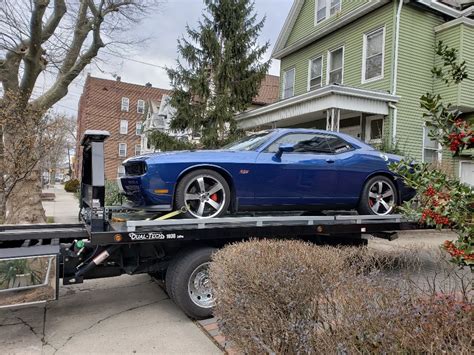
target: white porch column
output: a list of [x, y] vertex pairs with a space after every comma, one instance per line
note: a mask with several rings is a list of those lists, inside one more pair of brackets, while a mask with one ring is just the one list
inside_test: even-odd
[[339, 132], [340, 120], [341, 111], [342, 110], [334, 108], [333, 108], [326, 110], [327, 120], [326, 130]]

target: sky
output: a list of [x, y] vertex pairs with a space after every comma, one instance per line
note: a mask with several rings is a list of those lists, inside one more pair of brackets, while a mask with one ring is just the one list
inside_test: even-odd
[[[120, 56], [108, 54], [107, 49], [98, 56], [104, 59], [95, 64], [88, 66], [81, 76], [74, 81], [70, 87], [68, 95], [55, 105], [54, 110], [71, 115], [77, 115], [78, 101], [82, 92], [82, 87], [87, 73], [99, 77], [113, 80], [115, 75], [120, 76], [122, 81], [139, 84], [150, 82], [153, 86], [166, 89], [170, 87], [169, 80], [163, 67], [173, 66], [177, 58], [176, 46], [178, 38], [185, 34], [185, 26], [194, 27], [199, 19], [204, 7], [202, 0], [165, 0], [154, 13], [150, 13], [148, 17], [133, 29], [131, 36], [139, 37], [143, 35], [149, 38], [147, 42]], [[274, 45], [294, 0], [255, 0], [255, 10], [259, 18], [266, 16], [266, 21], [259, 38], [261, 44], [270, 41], [270, 47], [264, 59], [269, 59]], [[279, 75], [279, 60], [273, 60], [269, 74]]]

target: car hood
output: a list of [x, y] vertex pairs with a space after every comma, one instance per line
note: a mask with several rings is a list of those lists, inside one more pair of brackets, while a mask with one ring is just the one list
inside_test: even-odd
[[159, 152], [133, 157], [128, 159], [123, 162], [124, 164], [135, 161], [146, 161], [147, 164], [157, 162], [170, 162], [191, 161], [195, 162], [200, 161], [214, 161], [234, 159], [237, 157], [248, 157], [258, 154], [255, 152], [251, 151], [235, 151], [222, 149], [220, 150], [197, 150], [175, 151]]

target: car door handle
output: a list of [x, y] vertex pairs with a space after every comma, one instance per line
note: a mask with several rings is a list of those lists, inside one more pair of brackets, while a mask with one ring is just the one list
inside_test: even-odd
[[332, 163], [331, 164], [335, 162], [335, 160], [331, 159], [326, 159], [327, 164], [328, 163]]

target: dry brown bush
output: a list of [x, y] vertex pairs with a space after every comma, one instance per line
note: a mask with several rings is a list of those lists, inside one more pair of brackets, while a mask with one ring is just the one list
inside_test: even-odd
[[231, 245], [216, 253], [210, 272], [217, 301], [215, 311], [222, 331], [226, 337], [235, 343], [236, 347], [247, 353], [347, 353], [440, 352], [467, 353], [472, 349], [473, 305], [453, 296], [420, 292], [399, 270], [414, 272], [420, 265], [420, 258], [413, 252], [384, 252], [367, 249], [323, 247], [297, 241], [276, 241], [260, 240]]

